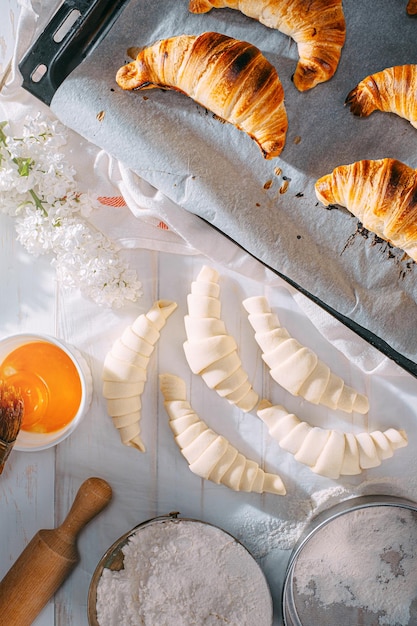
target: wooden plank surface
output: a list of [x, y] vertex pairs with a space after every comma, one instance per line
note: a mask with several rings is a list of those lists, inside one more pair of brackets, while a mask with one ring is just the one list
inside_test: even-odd
[[[82, 533], [79, 539], [80, 564], [35, 622], [35, 626], [87, 626], [87, 593], [93, 571], [104, 552], [121, 535], [148, 518], [173, 511], [219, 525], [239, 538], [253, 553], [268, 579], [275, 604], [275, 626], [280, 626], [280, 595], [291, 544], [313, 512], [361, 489], [393, 492], [417, 499], [417, 470], [413, 444], [378, 468], [348, 480], [330, 481], [314, 475], [280, 450], [255, 415], [241, 413], [205, 387], [199, 377], [192, 375], [186, 363], [182, 344], [185, 339], [183, 318], [187, 311], [186, 299], [191, 282], [207, 259], [198, 254], [173, 254], [143, 247], [126, 252], [143, 285], [143, 295], [138, 303], [120, 310], [102, 309], [76, 292], [68, 293], [58, 286], [50, 259], [30, 257], [17, 242], [12, 219], [0, 215], [0, 337], [19, 332], [46, 332], [67, 341], [83, 353], [91, 369], [95, 386], [91, 406], [77, 430], [57, 447], [37, 453], [13, 451], [0, 480], [0, 529], [5, 540], [0, 543], [0, 579], [39, 529], [56, 527], [63, 521], [81, 483], [92, 474], [108, 480], [113, 490], [113, 501]], [[338, 424], [347, 429], [368, 429], [395, 426], [408, 429], [411, 445], [417, 435], [416, 407], [417, 381], [404, 373], [389, 377], [364, 374], [322, 336], [291, 297], [285, 285], [276, 280], [272, 287], [215, 264], [220, 274], [222, 313], [226, 326], [238, 344], [242, 362], [257, 393], [285, 406], [309, 422], [323, 426]], [[306, 343], [349, 383], [370, 394], [373, 409], [368, 416], [342, 416], [306, 403], [277, 388], [266, 371], [242, 305], [245, 296], [266, 294], [284, 326], [302, 343]], [[202, 419], [232, 442], [239, 450], [267, 470], [280, 472], [288, 488], [288, 497], [239, 493], [203, 480], [191, 473], [172, 438], [158, 385], [158, 373], [169, 372], [185, 378], [191, 403]], [[167, 322], [150, 364], [144, 393], [141, 426], [147, 453], [123, 446], [106, 410], [101, 390], [101, 374], [104, 357], [126, 326], [159, 299], [174, 299], [179, 307]], [[9, 17], [0, 28], [0, 36], [15, 34], [17, 0], [7, 0]], [[2, 67], [11, 47], [2, 48]]]

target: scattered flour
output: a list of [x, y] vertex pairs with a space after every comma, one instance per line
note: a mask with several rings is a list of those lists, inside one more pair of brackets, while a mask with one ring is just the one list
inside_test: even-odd
[[370, 495], [389, 495], [402, 497], [406, 499], [414, 499], [413, 495], [404, 490], [404, 482], [393, 478], [381, 480], [377, 478], [362, 481], [357, 485], [348, 483], [342, 484], [334, 484], [327, 488], [315, 490], [306, 498], [302, 492], [296, 487], [283, 498], [276, 500], [269, 506], [271, 500], [265, 501], [263, 511], [249, 505], [243, 505], [238, 509], [235, 518], [231, 518], [233, 535], [241, 540], [257, 560], [259, 561], [275, 550], [292, 550], [300, 538], [308, 529], [310, 525], [317, 516], [333, 506], [345, 501], [359, 496]]
[[296, 492], [290, 492], [268, 509], [266, 505], [262, 511], [250, 505], [242, 505], [237, 511], [232, 523], [232, 533], [242, 541], [256, 559], [260, 560], [275, 550], [292, 550], [301, 536], [308, 528], [315, 517], [335, 505], [352, 498], [368, 494], [399, 495], [407, 499], [408, 494], [402, 494], [399, 484], [394, 480], [383, 480], [362, 481], [360, 485], [337, 484], [330, 487], [314, 491], [308, 498], [302, 497]]
[[122, 550], [124, 555], [124, 569], [117, 571], [104, 569], [97, 588], [97, 618], [100, 626], [212, 626], [272, 626], [272, 604], [269, 589], [262, 572], [252, 557], [243, 546], [217, 527], [194, 521], [170, 519], [139, 527], [131, 536]]
[[417, 597], [417, 515], [414, 511], [391, 506], [372, 506], [346, 513], [328, 523], [315, 533], [302, 550], [296, 562], [293, 579], [300, 602], [299, 614], [304, 611], [308, 617], [314, 611], [321, 612], [319, 607], [332, 608], [330, 622], [323, 616], [321, 623], [345, 623], [340, 616], [340, 607], [350, 607], [374, 614], [372, 624], [384, 626], [404, 626], [417, 623], [411, 620], [410, 607]]

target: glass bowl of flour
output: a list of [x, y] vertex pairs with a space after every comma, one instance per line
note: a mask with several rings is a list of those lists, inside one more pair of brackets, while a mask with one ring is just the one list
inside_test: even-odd
[[415, 626], [417, 622], [417, 504], [400, 498], [380, 496], [361, 496], [344, 502], [331, 508], [316, 519], [294, 548], [287, 569], [282, 598], [283, 617], [285, 626], [394, 626]]
[[273, 618], [272, 600], [268, 584], [261, 569], [247, 549], [230, 534], [215, 526], [198, 520], [178, 518], [178, 514], [170, 514], [144, 522], [127, 533], [112, 545], [101, 559], [92, 577], [88, 598], [88, 617], [90, 626], [118, 626], [122, 624], [132, 626], [222, 626], [271, 626]]

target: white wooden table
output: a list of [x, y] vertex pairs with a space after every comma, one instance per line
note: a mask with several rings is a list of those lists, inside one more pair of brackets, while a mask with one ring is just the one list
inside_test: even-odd
[[[295, 304], [283, 282], [269, 287], [217, 264], [221, 279], [224, 318], [240, 349], [242, 361], [258, 393], [283, 404], [300, 416], [321, 425], [336, 423], [340, 416], [299, 401], [274, 385], [264, 367], [241, 303], [246, 296], [267, 293], [273, 306], [278, 307], [281, 321], [301, 342], [305, 342], [352, 384], [369, 394], [373, 406], [368, 417], [353, 416], [347, 427], [380, 428], [391, 426], [407, 428], [411, 444], [384, 465], [351, 480], [331, 481], [318, 477], [278, 449], [254, 414], [244, 415], [207, 389], [188, 369], [181, 343], [185, 340], [183, 320], [190, 284], [206, 259], [199, 254], [184, 255], [145, 249], [130, 250], [129, 257], [143, 284], [143, 296], [137, 304], [118, 311], [103, 309], [76, 293], [65, 293], [57, 283], [50, 259], [30, 257], [16, 241], [12, 219], [0, 215], [0, 337], [20, 332], [44, 332], [64, 339], [82, 351], [91, 367], [94, 383], [93, 400], [88, 414], [73, 435], [57, 446], [41, 452], [13, 451], [0, 478], [0, 579], [4, 575], [39, 528], [53, 528], [63, 521], [82, 482], [91, 475], [107, 479], [113, 490], [113, 501], [82, 533], [79, 540], [80, 564], [34, 623], [38, 626], [87, 626], [87, 594], [92, 574], [103, 553], [120, 536], [145, 519], [175, 510], [186, 516], [212, 522], [233, 533], [251, 550], [267, 576], [275, 603], [275, 625], [281, 624], [279, 601], [286, 564], [293, 543], [312, 514], [340, 500], [360, 492], [392, 493], [417, 499], [415, 457], [417, 380], [399, 371], [395, 376], [365, 375], [324, 339]], [[249, 457], [258, 461], [266, 470], [280, 472], [287, 486], [288, 497], [236, 493], [193, 476], [174, 443], [158, 387], [158, 374], [162, 371], [184, 376], [193, 406], [201, 417]], [[104, 357], [126, 326], [160, 298], [177, 301], [178, 308], [164, 328], [151, 364], [143, 398], [142, 431], [147, 453], [123, 446], [107, 412], [101, 389], [101, 374]], [[13, 39], [13, 21], [2, 22], [6, 44], [2, 58], [3, 70]], [[14, 0], [4, 0], [10, 15], [18, 9]]]
[[[244, 529], [239, 521], [239, 507], [253, 506], [262, 509], [264, 501], [272, 503], [275, 496], [246, 496], [203, 481], [191, 473], [173, 441], [158, 389], [157, 371], [166, 371], [185, 376], [202, 418], [229, 437], [246, 455], [261, 461], [261, 456], [268, 457], [268, 444], [262, 429], [253, 416], [243, 416], [207, 391], [187, 371], [181, 345], [183, 340], [182, 319], [186, 309], [185, 300], [187, 289], [201, 266], [201, 257], [186, 257], [144, 250], [137, 252], [137, 269], [143, 280], [144, 294], [139, 308], [121, 312], [103, 311], [77, 294], [65, 295], [56, 284], [54, 272], [47, 260], [30, 258], [15, 241], [14, 227], [10, 220], [1, 217], [1, 256], [2, 312], [0, 318], [0, 336], [26, 331], [45, 332], [62, 338], [82, 350], [92, 370], [95, 388], [91, 408], [76, 432], [56, 447], [40, 452], [12, 451], [0, 481], [0, 525], [7, 540], [1, 544], [0, 577], [4, 575], [33, 535], [41, 528], [52, 528], [62, 522], [81, 483], [90, 476], [98, 476], [107, 480], [113, 488], [113, 501], [81, 534], [79, 542], [81, 562], [60, 591], [39, 617], [35, 624], [49, 626], [53, 624], [82, 626], [87, 624], [86, 606], [88, 585], [95, 567], [103, 553], [117, 538], [143, 520], [175, 510], [186, 516], [210, 521], [236, 534], [244, 541]], [[144, 454], [122, 445], [118, 434], [106, 412], [105, 402], [101, 394], [101, 370], [104, 357], [112, 343], [139, 312], [145, 312], [157, 298], [176, 300], [180, 306], [162, 332], [158, 353], [152, 361], [149, 377], [143, 397], [142, 431], [147, 450]], [[253, 377], [261, 382], [262, 373], [256, 349], [252, 346], [244, 356]], [[284, 550], [282, 564], [278, 559], [279, 571], [270, 575], [281, 579], [287, 554]], [[226, 310], [225, 315], [229, 321], [241, 313]], [[241, 523], [249, 523], [246, 512]]]

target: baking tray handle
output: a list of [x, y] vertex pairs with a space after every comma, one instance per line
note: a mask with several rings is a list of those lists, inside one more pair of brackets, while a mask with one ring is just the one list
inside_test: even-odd
[[47, 105], [51, 103], [54, 94], [59, 86], [75, 67], [79, 65], [82, 61], [103, 38], [113, 25], [129, 0], [64, 0], [44, 30], [18, 65], [23, 78], [23, 87]]

